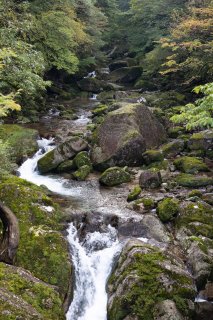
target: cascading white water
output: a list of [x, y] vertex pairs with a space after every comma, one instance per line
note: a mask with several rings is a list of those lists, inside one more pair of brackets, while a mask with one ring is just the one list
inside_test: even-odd
[[83, 243], [80, 243], [77, 235], [77, 231], [73, 225], [71, 224], [68, 230], [69, 233], [68, 240], [71, 246], [72, 255], [72, 259], [75, 269], [75, 278], [76, 288], [75, 288], [73, 301], [70, 307], [66, 317], [67, 320], [106, 320], [107, 316], [107, 310], [106, 312], [107, 302], [106, 283], [111, 270], [114, 258], [120, 252], [121, 246], [118, 241], [117, 238], [116, 230], [109, 226], [107, 233], [102, 233], [96, 232], [87, 234], [86, 238]]
[[[83, 243], [80, 242], [77, 235], [77, 231], [71, 223], [68, 229], [68, 241], [70, 245], [72, 255], [72, 259], [75, 269], [75, 288], [73, 301], [66, 316], [67, 320], [107, 320], [107, 300], [106, 285], [107, 279], [110, 273], [115, 256], [121, 251], [121, 245], [117, 238], [116, 230], [109, 226], [106, 233], [102, 233], [96, 232], [92, 233], [88, 233]], [[82, 188], [70, 187], [70, 184], [64, 179], [57, 176], [41, 176], [37, 170], [37, 161], [47, 152], [54, 148], [53, 144], [54, 140], [40, 139], [42, 140], [38, 140], [39, 150], [34, 157], [25, 161], [19, 169], [20, 177], [26, 180], [34, 183], [38, 185], [44, 185], [53, 192], [66, 196], [76, 196], [78, 193], [81, 197]]]

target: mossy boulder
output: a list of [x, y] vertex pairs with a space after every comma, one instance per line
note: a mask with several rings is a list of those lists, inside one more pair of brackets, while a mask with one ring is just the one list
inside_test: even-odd
[[182, 173], [183, 174], [179, 174], [175, 179], [175, 180], [180, 186], [192, 188], [196, 188], [208, 186], [213, 184], [213, 178], [204, 175], [196, 176], [195, 175]]
[[131, 181], [131, 176], [125, 169], [118, 167], [113, 167], [108, 169], [104, 172], [103, 172], [99, 180], [102, 185], [105, 185], [110, 187], [122, 184], [122, 183], [126, 183]]
[[85, 78], [77, 82], [78, 87], [83, 91], [95, 93], [99, 93], [103, 91], [103, 90], [105, 91], [112, 90], [113, 88], [111, 85], [106, 82], [102, 80], [100, 80], [96, 78]]
[[21, 319], [26, 320], [47, 320], [45, 319], [58, 320], [64, 320], [64, 314], [62, 306], [62, 300], [55, 287], [43, 282], [37, 278], [36, 278], [29, 272], [19, 267], [17, 267], [0, 263], [0, 319], [9, 320]]
[[194, 133], [190, 138], [188, 142], [188, 146], [190, 150], [204, 150], [202, 151], [212, 150], [213, 142], [213, 130], [206, 130], [198, 133]]
[[183, 104], [185, 101], [185, 96], [182, 94], [178, 92], [174, 91], [164, 91], [166, 92], [158, 91], [152, 92], [154, 91], [150, 92], [148, 92], [144, 94], [143, 94], [147, 101], [150, 106], [153, 107], [163, 109], [163, 110], [168, 109], [175, 106], [179, 106]]
[[62, 297], [64, 297], [68, 291], [69, 284], [71, 273], [71, 268], [67, 243], [61, 233], [62, 227], [60, 223], [62, 218], [62, 214], [57, 205], [55, 205], [49, 197], [44, 193], [43, 189], [17, 177], [9, 177], [1, 180], [0, 189], [0, 199], [5, 205], [9, 207], [19, 220], [20, 234], [20, 238], [19, 247], [17, 252], [16, 265], [24, 268], [28, 270], [36, 277], [50, 284], [58, 287]]
[[81, 166], [78, 170], [73, 173], [73, 176], [76, 180], [81, 181], [87, 180], [86, 179], [89, 175], [91, 171], [91, 166], [87, 165], [82, 165], [84, 166]]
[[204, 288], [207, 281], [213, 281], [213, 262], [212, 258], [213, 242], [213, 211], [212, 206], [207, 204], [200, 200], [195, 203], [193, 202], [184, 202], [181, 204], [179, 216], [176, 220], [176, 238], [179, 240], [182, 247], [185, 251], [187, 259], [187, 262], [191, 269], [197, 286], [199, 290]]
[[139, 180], [139, 184], [142, 189], [154, 189], [160, 187], [162, 183], [162, 180], [161, 175], [159, 170], [155, 169], [151, 169], [149, 170], [144, 170], [141, 174]]
[[160, 162], [164, 160], [164, 156], [162, 152], [159, 150], [148, 150], [142, 155], [144, 160], [145, 164], [148, 165], [151, 163], [156, 162]]
[[57, 172], [60, 173], [69, 172], [77, 168], [76, 167], [76, 166], [73, 160], [67, 160], [63, 162], [57, 167]]
[[31, 156], [37, 151], [38, 147], [37, 143], [36, 141], [39, 135], [37, 130], [29, 129], [19, 126], [20, 125], [1, 124], [0, 127], [0, 140], [1, 140], [8, 143], [11, 148], [11, 153], [12, 157], [17, 164], [20, 164], [26, 156], [30, 157]]
[[142, 153], [151, 148], [160, 145], [166, 138], [165, 130], [153, 115], [147, 107], [141, 104], [127, 104], [121, 108], [108, 113], [103, 122], [97, 129], [91, 156], [92, 161], [96, 169], [100, 170], [104, 170], [109, 167], [113, 166], [140, 165], [143, 161]]
[[76, 155], [74, 159], [74, 163], [78, 169], [82, 167], [83, 166], [87, 166], [92, 167], [91, 161], [88, 153], [89, 152], [83, 151], [81, 152], [80, 152]]
[[154, 309], [156, 304], [165, 300], [169, 299], [175, 303], [175, 305], [181, 314], [188, 319], [192, 319], [187, 301], [193, 303], [195, 295], [195, 289], [193, 284], [193, 280], [182, 262], [174, 256], [155, 247], [138, 240], [130, 240], [123, 249], [118, 262], [108, 282], [108, 320], [121, 320], [130, 318], [142, 320], [155, 320]]
[[109, 67], [110, 71], [115, 71], [113, 70], [119, 69], [124, 67], [128, 67], [128, 62], [125, 60], [116, 60], [118, 61], [114, 61], [109, 64]]
[[179, 170], [185, 173], [193, 174], [199, 172], [205, 171], [209, 171], [209, 169], [207, 165], [200, 159], [195, 157], [191, 157], [185, 156], [186, 157], [181, 157], [176, 159], [174, 162], [175, 167]]
[[126, 67], [120, 68], [115, 70], [110, 73], [110, 80], [114, 82], [123, 84], [134, 83], [141, 75], [143, 70], [142, 69], [140, 66], [134, 66], [132, 67]]
[[157, 213], [159, 217], [162, 222], [167, 222], [173, 219], [178, 214], [179, 210], [179, 203], [177, 199], [170, 198], [166, 198], [158, 203], [157, 212]]
[[135, 186], [134, 188], [129, 194], [127, 198], [127, 201], [130, 202], [136, 200], [140, 194], [142, 190], [140, 186]]
[[185, 145], [184, 141], [181, 139], [176, 139], [162, 146], [161, 147], [162, 152], [165, 157], [168, 158], [172, 158], [176, 156], [181, 153], [184, 149]]
[[81, 151], [85, 150], [88, 146], [86, 141], [81, 138], [77, 136], [72, 136], [74, 137], [71, 137], [61, 144], [54, 149], [45, 154], [43, 157], [38, 160], [38, 170], [42, 173], [46, 173], [51, 171], [55, 169], [62, 163], [67, 160], [68, 160], [72, 159], [75, 155]]

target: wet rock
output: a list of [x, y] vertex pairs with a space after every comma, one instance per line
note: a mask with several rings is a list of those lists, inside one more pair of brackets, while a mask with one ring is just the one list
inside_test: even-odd
[[181, 139], [177, 139], [170, 142], [169, 143], [162, 146], [161, 149], [163, 153], [166, 158], [172, 158], [176, 156], [181, 153], [184, 149], [185, 145], [184, 141]]
[[78, 153], [83, 150], [87, 149], [87, 142], [82, 139], [82, 138], [76, 136], [68, 139], [53, 150], [52, 150], [46, 154], [41, 158], [38, 161], [38, 170], [42, 173], [46, 173], [51, 171], [56, 168], [63, 162], [72, 158]]
[[110, 77], [111, 81], [118, 83], [126, 84], [130, 83], [134, 83], [141, 75], [143, 70], [142, 69], [140, 66], [135, 66], [131, 67], [123, 67], [115, 70], [111, 72]]
[[199, 294], [199, 296], [203, 299], [207, 300], [208, 301], [213, 301], [213, 283], [211, 282], [210, 282], [206, 284], [205, 289], [206, 290], [201, 291]]
[[119, 61], [115, 61], [110, 64], [109, 63], [109, 67], [110, 71], [115, 71], [113, 70], [119, 69], [124, 67], [128, 67], [128, 62], [124, 60], [117, 60]]
[[141, 173], [139, 180], [139, 184], [142, 189], [144, 188], [147, 189], [154, 189], [160, 187], [162, 182], [160, 171], [156, 170], [146, 170]]
[[108, 91], [113, 90], [113, 87], [109, 84], [106, 82], [102, 80], [100, 80], [96, 78], [85, 78], [81, 80], [77, 82], [77, 84], [79, 88], [83, 91], [95, 93], [99, 93], [103, 91], [103, 90]]
[[204, 171], [209, 171], [209, 169], [207, 165], [201, 159], [193, 157], [189, 157], [188, 156], [184, 157], [181, 157], [175, 160], [174, 163], [175, 167], [182, 172], [191, 174]]
[[179, 210], [179, 203], [177, 199], [167, 198], [159, 202], [157, 209], [157, 213], [159, 217], [162, 222], [167, 222], [173, 219], [178, 214]]
[[101, 176], [99, 180], [102, 185], [110, 186], [110, 187], [122, 184], [122, 183], [126, 183], [131, 181], [131, 175], [124, 169], [117, 167], [114, 167], [107, 169]]
[[207, 302], [199, 302], [195, 303], [195, 320], [213, 320], [213, 304], [209, 302], [205, 301]]
[[124, 247], [118, 262], [108, 282], [108, 316], [109, 320], [122, 320], [126, 317], [137, 317], [140, 319], [154, 319], [154, 307], [163, 300], [170, 299], [176, 306], [183, 318], [188, 316], [188, 301], [193, 301], [195, 296], [195, 288], [193, 284], [193, 280], [182, 262], [174, 256], [158, 248], [138, 240], [130, 240]]
[[103, 170], [111, 166], [140, 165], [143, 161], [142, 153], [148, 148], [158, 146], [166, 137], [165, 131], [161, 124], [154, 117], [147, 107], [140, 104], [130, 104], [107, 114], [103, 122], [97, 130], [95, 135], [94, 146], [92, 152], [92, 161], [95, 167], [99, 170]]
[[177, 308], [177, 307], [174, 301], [170, 300], [164, 300], [156, 305], [154, 311], [154, 320], [184, 320], [185, 318], [180, 312]]

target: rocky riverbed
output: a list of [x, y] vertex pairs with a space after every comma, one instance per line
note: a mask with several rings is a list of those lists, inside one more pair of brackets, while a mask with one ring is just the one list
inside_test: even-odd
[[[17, 126], [1, 125], [0, 135], [2, 139], [14, 141], [14, 167], [26, 160], [19, 170], [22, 179], [13, 176], [2, 178], [0, 189], [0, 200], [12, 210], [19, 219], [20, 239], [14, 266], [10, 267], [1, 262], [0, 292], [0, 319], [14, 319], [7, 317], [15, 315], [16, 319], [63, 319], [67, 311], [67, 320], [85, 320], [156, 320], [213, 319], [212, 270], [213, 252], [212, 163], [213, 131], [207, 130], [197, 133], [188, 133], [181, 127], [172, 127], [167, 118], [172, 109], [183, 98], [173, 92], [141, 92], [130, 89], [134, 76], [141, 71], [114, 65], [112, 73], [94, 78], [85, 78], [79, 84], [82, 90], [92, 93], [99, 93], [96, 100], [78, 100], [67, 102], [51, 102], [50, 112], [40, 119], [39, 125], [27, 125], [30, 129], [19, 127], [20, 134], [16, 137]], [[39, 142], [40, 150], [33, 159], [25, 160], [36, 151], [35, 142], [38, 135], [47, 139]], [[100, 275], [102, 290], [99, 295], [96, 276], [105, 264], [109, 267]], [[86, 270], [88, 283], [81, 285], [76, 282], [84, 279]], [[101, 300], [102, 313], [98, 314], [97, 307], [100, 302], [98, 295]], [[16, 149], [17, 138], [22, 148]], [[69, 250], [67, 239], [67, 227], [69, 235]], [[97, 258], [101, 263], [95, 264]]]

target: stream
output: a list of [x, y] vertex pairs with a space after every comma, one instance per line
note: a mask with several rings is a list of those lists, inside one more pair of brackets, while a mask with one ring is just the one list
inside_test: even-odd
[[[70, 245], [70, 250], [75, 271], [75, 283], [73, 299], [66, 316], [67, 320], [107, 320], [107, 302], [106, 283], [111, 271], [115, 257], [119, 256], [122, 246], [118, 238], [116, 229], [108, 225], [103, 232], [96, 231], [87, 233], [85, 238], [80, 240], [78, 236], [78, 232], [74, 225], [70, 223], [67, 230], [68, 234], [67, 238]], [[91, 192], [85, 183], [78, 183], [67, 180], [58, 175], [40, 175], [37, 169], [37, 161], [47, 152], [54, 148], [54, 139], [41, 139], [37, 141], [39, 149], [33, 158], [28, 159], [23, 163], [19, 169], [19, 173], [20, 177], [37, 185], [41, 185], [45, 186], [51, 191], [57, 194], [70, 199], [77, 203], [80, 211], [87, 200], [87, 208], [95, 209], [97, 203], [88, 194], [88, 192], [93, 193], [93, 188], [97, 189], [97, 185], [93, 186]], [[76, 122], [76, 126], [88, 123], [88, 118], [82, 114]]]

